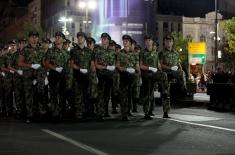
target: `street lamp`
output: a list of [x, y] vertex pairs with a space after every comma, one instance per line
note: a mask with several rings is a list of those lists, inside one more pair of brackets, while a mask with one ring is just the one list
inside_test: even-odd
[[67, 22], [72, 22], [72, 18], [61, 17], [58, 21], [61, 22], [65, 23], [64, 24], [63, 28], [62, 26], [62, 31], [64, 34], [65, 35], [69, 35], [69, 32], [67, 30], [67, 25], [66, 27], [67, 23], [66, 25]]
[[85, 23], [85, 32], [88, 33], [88, 21], [89, 23], [88, 18], [88, 10], [92, 10], [96, 9], [97, 5], [97, 2], [95, 0], [91, 0], [87, 1], [89, 0], [83, 0], [85, 1], [80, 1], [78, 5], [80, 7], [78, 8], [85, 9], [85, 22], [82, 23]]

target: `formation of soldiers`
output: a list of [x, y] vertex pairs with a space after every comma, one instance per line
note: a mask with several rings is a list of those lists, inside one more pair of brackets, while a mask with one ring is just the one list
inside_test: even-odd
[[171, 79], [176, 78], [182, 87], [180, 91], [186, 91], [185, 76], [180, 64], [179, 55], [173, 48], [174, 38], [168, 35], [164, 39], [164, 50], [158, 52], [157, 47], [151, 35], [146, 35], [144, 39], [145, 46], [143, 49], [128, 35], [122, 35], [123, 48], [112, 40], [108, 33], [101, 33], [101, 45], [96, 45], [96, 41], [82, 32], [77, 32], [77, 43], [73, 43], [73, 48], [69, 51], [71, 42], [65, 36], [62, 32], [55, 32], [55, 41], [53, 47], [49, 49], [50, 39], [43, 38], [39, 44], [39, 36], [38, 32], [33, 31], [28, 34], [28, 39], [19, 39], [18, 42], [11, 40], [7, 46], [1, 49], [0, 62], [0, 109], [1, 117], [5, 117], [13, 115], [21, 119], [25, 119], [28, 124], [36, 118], [44, 118], [56, 121], [69, 117], [79, 121], [91, 117], [100, 121], [104, 120], [104, 117], [109, 117], [109, 104], [111, 100], [113, 114], [118, 113], [116, 108], [120, 105], [121, 119], [126, 122], [133, 112], [137, 112], [137, 105], [143, 105], [144, 119], [152, 119], [154, 104], [154, 92], [157, 85], [161, 95], [161, 99], [163, 107], [163, 118], [169, 118], [168, 113], [170, 110], [170, 99], [169, 88]]

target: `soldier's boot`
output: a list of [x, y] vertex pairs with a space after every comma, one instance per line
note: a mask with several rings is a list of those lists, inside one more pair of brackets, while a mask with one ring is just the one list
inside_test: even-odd
[[164, 118], [171, 118], [170, 115], [169, 117], [167, 112], [164, 112], [163, 117]]

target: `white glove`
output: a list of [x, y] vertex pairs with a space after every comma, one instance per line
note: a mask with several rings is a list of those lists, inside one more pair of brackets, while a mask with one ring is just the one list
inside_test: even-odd
[[36, 85], [37, 84], [37, 80], [34, 79], [33, 81], [33, 85]]
[[55, 70], [59, 73], [61, 73], [63, 69], [62, 67], [56, 67]]
[[115, 70], [115, 66], [107, 66], [106, 69], [110, 71], [114, 71]]
[[84, 74], [85, 74], [89, 71], [86, 69], [80, 69], [80, 72]]
[[157, 72], [158, 69], [153, 67], [149, 67], [148, 69], [153, 72], [155, 72], [153, 73]]
[[44, 84], [47, 85], [49, 84], [48, 78], [46, 77], [44, 81]]
[[135, 69], [134, 69], [130, 67], [125, 69], [127, 70], [126, 71], [131, 74], [135, 73]]
[[15, 72], [12, 70], [10, 70], [10, 73], [14, 74]]
[[49, 72], [47, 72], [47, 77], [49, 74]]
[[3, 72], [1, 72], [1, 75], [4, 77], [7, 75]]
[[31, 67], [36, 70], [42, 66], [39, 64], [32, 64]]
[[23, 71], [21, 70], [17, 70], [17, 72], [21, 77], [23, 75]]
[[175, 66], [171, 67], [171, 70], [176, 71], [178, 70], [178, 66]]

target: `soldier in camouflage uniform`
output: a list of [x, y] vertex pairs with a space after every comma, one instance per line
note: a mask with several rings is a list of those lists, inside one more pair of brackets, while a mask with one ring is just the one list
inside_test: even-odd
[[131, 37], [128, 35], [123, 35], [122, 40], [123, 38], [123, 41], [124, 49], [121, 50], [117, 57], [117, 68], [120, 74], [120, 90], [119, 97], [121, 101], [120, 103], [121, 105], [122, 119], [123, 121], [127, 121], [128, 119], [128, 108], [129, 104], [128, 101], [132, 95], [133, 85], [135, 81], [134, 82], [135, 74], [136, 72], [140, 72], [139, 63], [139, 61], [135, 54], [136, 53], [132, 53], [131, 48]]
[[49, 71], [49, 75], [48, 77], [50, 90], [52, 115], [54, 121], [56, 121], [61, 118], [64, 111], [63, 111], [66, 105], [65, 100], [66, 79], [66, 72], [68, 72], [70, 55], [65, 50], [63, 47], [63, 44], [65, 40], [65, 36], [61, 31], [60, 33], [59, 31], [55, 33], [55, 47], [54, 47], [50, 49], [49, 50], [46, 55], [46, 66], [48, 67]]
[[6, 60], [6, 56], [8, 49], [7, 47], [4, 47], [1, 52], [0, 55], [0, 114], [1, 116], [5, 116], [6, 114], [6, 109], [4, 96], [5, 96], [4, 94], [5, 90], [4, 85], [4, 81], [6, 77], [6, 74], [8, 71]]
[[13, 95], [13, 91], [14, 87], [13, 78], [15, 71], [16, 70], [12, 67], [13, 57], [14, 54], [17, 50], [16, 42], [17, 41], [13, 40], [9, 42], [9, 49], [7, 54], [6, 55], [6, 60], [8, 71], [7, 73], [6, 71], [6, 77], [4, 78], [4, 82], [5, 94], [4, 94], [7, 115], [10, 116], [12, 114], [13, 110], [13, 105], [14, 99], [13, 101], [14, 96]]
[[26, 46], [27, 46], [27, 42], [26, 39], [23, 38], [18, 40], [18, 45], [19, 47], [17, 51], [13, 55], [12, 67], [14, 68], [15, 74], [13, 75], [14, 87], [15, 100], [16, 112], [16, 117], [19, 118], [23, 118], [25, 114], [25, 98], [23, 83], [23, 71], [21, 67], [19, 66], [18, 65], [18, 60], [20, 55], [23, 55], [23, 51]]
[[85, 112], [87, 115], [89, 108], [89, 95], [88, 97], [89, 90], [90, 78], [90, 74], [95, 74], [95, 67], [93, 59], [93, 55], [91, 51], [86, 46], [85, 48], [85, 43], [86, 35], [82, 32], [78, 32], [77, 35], [78, 42], [78, 46], [75, 48], [71, 50], [71, 61], [73, 62], [74, 76], [73, 88], [74, 94], [74, 101], [75, 115], [76, 119], [81, 120], [84, 116]]
[[178, 82], [181, 87], [181, 91], [184, 93], [186, 93], [186, 84], [185, 73], [182, 69], [181, 65], [180, 64], [179, 53], [177, 52], [173, 49], [174, 39], [172, 36], [166, 35], [168, 36], [164, 37], [164, 48], [159, 54], [159, 56], [161, 64], [163, 71], [167, 73], [169, 82], [172, 80], [170, 79], [176, 78]]
[[[95, 106], [97, 102], [97, 98], [98, 92], [97, 88], [98, 84], [98, 79], [96, 73], [97, 72], [91, 72], [89, 75], [90, 80], [89, 85], [89, 97], [90, 95], [89, 102], [90, 100], [89, 105], [88, 110], [89, 108], [89, 114], [90, 116], [94, 116], [95, 114]], [[93, 59], [94, 59], [95, 55], [95, 44], [96, 42], [94, 38], [90, 37], [88, 37], [86, 41], [87, 41], [87, 47], [91, 50]]]
[[166, 73], [161, 71], [161, 69], [160, 62], [158, 57], [158, 53], [154, 52], [152, 47], [153, 43], [153, 38], [150, 36], [145, 36], [145, 49], [143, 49], [140, 53], [140, 66], [142, 78], [143, 85], [142, 88], [142, 94], [141, 101], [143, 105], [143, 109], [145, 114], [144, 118], [147, 119], [152, 119], [150, 115], [149, 114], [150, 106], [154, 96], [153, 97], [154, 92], [154, 88], [157, 83], [161, 86], [162, 90], [162, 100], [164, 112], [167, 113], [170, 109], [168, 86], [167, 74]]
[[[23, 54], [19, 56], [18, 62], [18, 66], [22, 68], [23, 82], [24, 87], [25, 99], [26, 110], [27, 116], [26, 123], [30, 123], [32, 120], [34, 114], [38, 114], [38, 104], [40, 104], [40, 101], [35, 100], [38, 99], [42, 99], [42, 97], [38, 95], [41, 93], [38, 91], [42, 90], [44, 83], [43, 77], [44, 75], [43, 73], [44, 69], [42, 69], [42, 59], [44, 55], [44, 54], [38, 44], [39, 33], [35, 31], [30, 31], [28, 37], [29, 43], [27, 47], [25, 47], [22, 53]], [[39, 87], [42, 89], [37, 89]]]
[[98, 119], [99, 120], [103, 120], [105, 104], [108, 104], [110, 95], [110, 90], [111, 88], [114, 84], [114, 74], [116, 69], [115, 64], [116, 66], [115, 57], [115, 51], [112, 50], [108, 48], [111, 37], [106, 33], [102, 33], [101, 36], [101, 40], [102, 44], [100, 48], [96, 50], [95, 55], [95, 61], [96, 69], [98, 80], [98, 101], [96, 107], [96, 112]]

